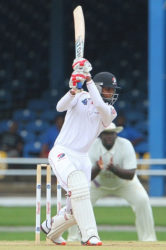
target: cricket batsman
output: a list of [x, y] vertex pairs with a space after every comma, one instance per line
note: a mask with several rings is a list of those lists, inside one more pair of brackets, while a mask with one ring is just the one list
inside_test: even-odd
[[[57, 111], [62, 112], [67, 111], [62, 128], [49, 154], [48, 159], [54, 173], [63, 189], [67, 192], [66, 207], [61, 210], [60, 213], [52, 218], [52, 223], [51, 228], [47, 228], [47, 221], [44, 221], [41, 226], [43, 231], [46, 233], [48, 238], [52, 240], [56, 244], [65, 244], [61, 234], [73, 225], [77, 224], [81, 233], [81, 245], [100, 246], [102, 243], [98, 235], [94, 214], [90, 198], [90, 192], [89, 188], [91, 179], [91, 162], [88, 155], [89, 148], [93, 142], [104, 129], [114, 120], [117, 115], [116, 111], [112, 105], [118, 98], [116, 91], [119, 87], [114, 75], [108, 72], [103, 72], [96, 74], [92, 81], [90, 72], [92, 67], [88, 60], [81, 58], [75, 58], [73, 65], [73, 70], [69, 83], [70, 90], [61, 98], [57, 104]], [[82, 88], [85, 83], [88, 91], [77, 91]]]

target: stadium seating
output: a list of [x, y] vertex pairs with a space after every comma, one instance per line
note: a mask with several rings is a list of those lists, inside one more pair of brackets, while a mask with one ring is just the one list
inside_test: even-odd
[[46, 122], [50, 123], [54, 121], [56, 116], [58, 113], [56, 110], [49, 110], [45, 111], [40, 114], [40, 118], [42, 121], [46, 121]]
[[29, 142], [25, 144], [23, 154], [24, 157], [38, 157], [41, 151], [41, 142], [37, 141], [33, 141], [35, 142]]
[[19, 110], [15, 110], [13, 113], [13, 119], [18, 121], [19, 122], [28, 122], [32, 121], [36, 118], [35, 111], [34, 113], [33, 109], [23, 109]]
[[27, 105], [28, 109], [32, 110], [36, 112], [40, 112], [39, 113], [44, 111], [45, 110], [49, 110], [49, 105], [47, 101], [46, 100], [38, 99], [32, 99], [30, 100], [29, 100]]
[[26, 127], [27, 131], [33, 133], [37, 135], [44, 133], [44, 131], [45, 131], [49, 128], [49, 124], [45, 121], [39, 120], [34, 120], [36, 121], [29, 122]]
[[[48, 127], [57, 114], [56, 109], [56, 105], [60, 95], [62, 86], [59, 84], [59, 89], [49, 88], [50, 70], [50, 55], [51, 43], [50, 39], [51, 21], [50, 14], [52, 6], [50, 1], [41, 0], [39, 1], [25, 1], [18, 0], [14, 1], [0, 1], [0, 13], [2, 20], [0, 26], [1, 37], [0, 42], [0, 126], [1, 132], [6, 131], [11, 120], [16, 120], [19, 124], [19, 132], [26, 143], [35, 142], [37, 136], [40, 141], [41, 135]], [[90, 1], [84, 1], [84, 10], [86, 14], [86, 22], [89, 26], [86, 30], [86, 53], [93, 66], [92, 76], [100, 71], [110, 71], [116, 75], [119, 83], [122, 87], [118, 102], [115, 105], [118, 112], [123, 111], [128, 120], [129, 124], [134, 124], [144, 134], [148, 135], [147, 120], [148, 101], [147, 90], [147, 1], [143, 0], [135, 0], [133, 7], [130, 6], [130, 1], [112, 0], [110, 6], [107, 0], [98, 1], [92, 0]], [[68, 39], [64, 41], [66, 50], [64, 57], [65, 76], [69, 78], [72, 70], [71, 63], [74, 58], [73, 27], [73, 18], [71, 14], [73, 10], [73, 2], [66, 0], [64, 6], [66, 13], [64, 17], [65, 32], [65, 35]], [[91, 11], [95, 5], [95, 10], [92, 17]], [[139, 18], [139, 27], [134, 24]], [[32, 147], [34, 151], [36, 155], [36, 147]], [[26, 152], [28, 152], [28, 146], [26, 146]], [[135, 30], [139, 28], [139, 33]], [[41, 120], [36, 123], [36, 119]], [[139, 13], [141, 13], [141, 20], [139, 14]], [[143, 126], [142, 122], [146, 122]]]
[[0, 133], [2, 133], [9, 130], [9, 128], [12, 122], [12, 120], [4, 120], [0, 121]]
[[30, 132], [24, 129], [25, 130], [21, 130], [19, 133], [21, 137], [22, 137], [25, 144], [30, 142], [34, 142], [36, 138], [35, 134], [32, 132]]
[[143, 141], [145, 142], [141, 142], [139, 145], [135, 146], [135, 148], [136, 152], [140, 154], [140, 155], [144, 155], [145, 153], [149, 152], [149, 145], [147, 141]]

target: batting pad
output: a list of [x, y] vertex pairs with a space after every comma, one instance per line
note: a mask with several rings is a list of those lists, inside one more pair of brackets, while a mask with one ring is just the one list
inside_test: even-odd
[[69, 175], [68, 180], [68, 188], [70, 192], [71, 190], [71, 201], [73, 213], [78, 225], [81, 232], [82, 237], [82, 241], [85, 242], [89, 240], [92, 236], [95, 236], [99, 238], [98, 236], [96, 223], [90, 199], [90, 194], [88, 184], [88, 182], [85, 175], [82, 171], [74, 171]]
[[47, 235], [48, 238], [52, 240], [54, 240], [62, 235], [62, 233], [68, 229], [70, 227], [76, 224], [76, 221], [73, 215], [68, 213], [65, 210], [61, 212], [60, 215], [57, 215], [53, 217], [53, 221], [52, 225], [51, 230]]

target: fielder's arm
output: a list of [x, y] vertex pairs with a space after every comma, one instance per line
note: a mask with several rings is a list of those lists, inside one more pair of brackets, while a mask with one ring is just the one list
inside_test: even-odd
[[120, 178], [127, 180], [132, 180], [135, 174], [136, 169], [123, 169], [118, 166], [119, 165], [114, 165], [110, 163], [109, 165], [108, 163], [107, 170], [109, 170], [114, 174]]

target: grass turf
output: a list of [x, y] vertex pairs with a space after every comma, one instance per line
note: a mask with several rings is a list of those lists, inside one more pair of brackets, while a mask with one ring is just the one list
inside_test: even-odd
[[[94, 209], [97, 222], [98, 225], [134, 225], [135, 217], [133, 212], [130, 207], [95, 207]], [[0, 207], [0, 226], [35, 226], [35, 207]], [[136, 232], [127, 232], [98, 232], [102, 240], [123, 241], [137, 241], [137, 236]], [[6, 240], [10, 241], [17, 240], [34, 240], [35, 234], [34, 232], [0, 232], [0, 240]], [[153, 211], [155, 223], [156, 226], [166, 226], [166, 221], [162, 219], [165, 218], [166, 211], [166, 207], [153, 207]], [[165, 232], [157, 232], [157, 237], [159, 241], [166, 241], [166, 236]], [[45, 217], [45, 207], [42, 207], [42, 219], [46, 218]], [[45, 235], [41, 233], [41, 240], [45, 240]], [[51, 212], [56, 211], [56, 207], [53, 207]], [[66, 238], [67, 233], [63, 235]]]
[[[96, 220], [98, 225], [134, 225], [135, 221], [135, 216], [133, 212], [130, 207], [94, 207], [95, 217], [96, 215]], [[35, 207], [0, 207], [0, 221], [1, 226], [34, 226], [35, 224]], [[166, 212], [166, 207], [153, 207], [153, 212], [155, 224], [157, 226], [166, 226], [166, 220], [164, 220]], [[45, 218], [45, 207], [42, 207], [42, 220], [46, 219]], [[56, 209], [54, 206], [52, 209], [52, 213], [56, 213]]]
[[[136, 232], [108, 232], [102, 231], [104, 232], [99, 232], [99, 234], [100, 238], [104, 241], [136, 241], [138, 240]], [[14, 241], [23, 240], [34, 241], [35, 239], [35, 233], [33, 232], [21, 232], [23, 233], [17, 232], [8, 232], [10, 233], [5, 232], [1, 232], [0, 235], [0, 242], [1, 240]], [[165, 232], [157, 232], [157, 237], [158, 241], [166, 241], [166, 236]], [[41, 241], [45, 241], [45, 236], [42, 232], [41, 235]], [[66, 239], [67, 237], [67, 233], [64, 233], [63, 237]]]

